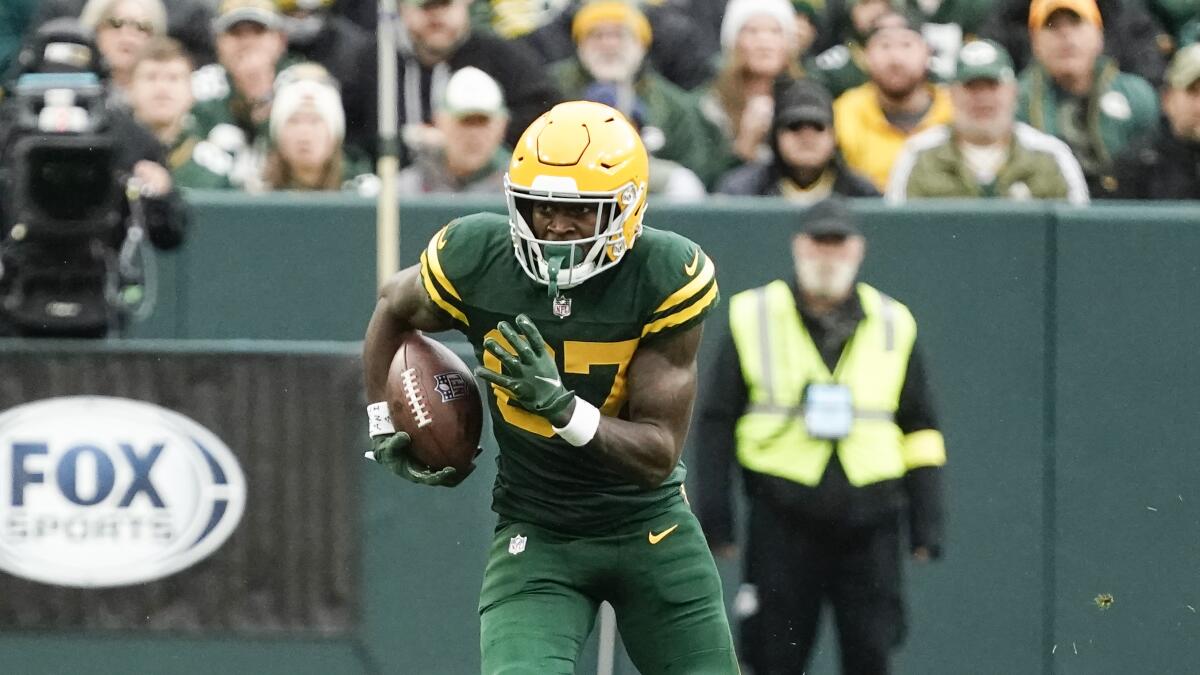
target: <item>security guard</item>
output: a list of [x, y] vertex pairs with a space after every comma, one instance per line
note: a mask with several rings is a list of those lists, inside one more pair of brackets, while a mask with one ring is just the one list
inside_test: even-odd
[[864, 283], [855, 283], [866, 243], [843, 202], [827, 200], [812, 206], [791, 242], [796, 276], [737, 294], [730, 300], [729, 329], [704, 389], [708, 393], [699, 414], [696, 509], [715, 554], [733, 557], [732, 459], [740, 463], [749, 506], [743, 585], [734, 609], [742, 620], [742, 654], [753, 675], [804, 673], [813, 645], [823, 602], [830, 601], [835, 614], [844, 673], [877, 675], [889, 672], [889, 655], [905, 636], [901, 586], [901, 524], [907, 522], [911, 555], [921, 562], [940, 557], [942, 533], [941, 467], [945, 462], [944, 442], [935, 418], [920, 354], [915, 348], [916, 323], [906, 306]]

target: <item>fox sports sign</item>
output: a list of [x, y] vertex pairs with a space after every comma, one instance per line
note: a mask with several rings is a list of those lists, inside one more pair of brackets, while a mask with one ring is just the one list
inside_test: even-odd
[[15, 407], [0, 415], [0, 570], [42, 583], [79, 587], [123, 586], [151, 581], [185, 569], [214, 552], [234, 531], [244, 511], [246, 482], [235, 457], [218, 437], [191, 419], [153, 404], [118, 398], [87, 396], [47, 399]]

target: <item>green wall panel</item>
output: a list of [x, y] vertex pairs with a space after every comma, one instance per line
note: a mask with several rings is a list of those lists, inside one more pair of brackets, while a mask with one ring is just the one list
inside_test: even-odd
[[[1056, 673], [1097, 675], [1137, 673], [1180, 675], [1200, 672], [1200, 425], [1200, 302], [1200, 204], [1171, 211], [1148, 212], [1144, 207], [1111, 209], [1101, 221], [1088, 212], [1064, 210], [1058, 213], [1057, 378], [1056, 463], [1057, 620], [1054, 636]], [[1113, 595], [1113, 606], [1103, 611], [1093, 601], [1102, 592]]]

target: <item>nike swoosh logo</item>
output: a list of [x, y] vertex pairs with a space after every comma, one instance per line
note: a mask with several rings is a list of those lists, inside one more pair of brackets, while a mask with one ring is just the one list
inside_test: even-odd
[[654, 545], [660, 542], [678, 528], [679, 524], [676, 524], [656, 535], [651, 529], [648, 534], [649, 544]]
[[545, 382], [554, 386], [561, 386], [561, 380], [557, 379], [553, 379], [540, 376], [535, 376], [535, 378]]
[[685, 265], [684, 269], [685, 273], [689, 276], [693, 276], [696, 272], [699, 261], [699, 256], [700, 252], [698, 248], [695, 252], [693, 259], [689, 264]]
[[445, 245], [445, 241], [448, 229], [448, 226], [439, 231], [437, 243], [436, 247], [438, 251], [439, 250], [443, 249]]

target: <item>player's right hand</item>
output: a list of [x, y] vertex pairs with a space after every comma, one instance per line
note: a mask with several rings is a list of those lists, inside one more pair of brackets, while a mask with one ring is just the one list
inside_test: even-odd
[[411, 482], [423, 485], [454, 487], [463, 481], [474, 469], [473, 463], [468, 470], [460, 472], [452, 466], [437, 470], [433, 470], [410, 457], [407, 451], [411, 444], [410, 436], [403, 432], [375, 436], [372, 440], [373, 450], [364, 454], [369, 458], [386, 467], [397, 475]]

